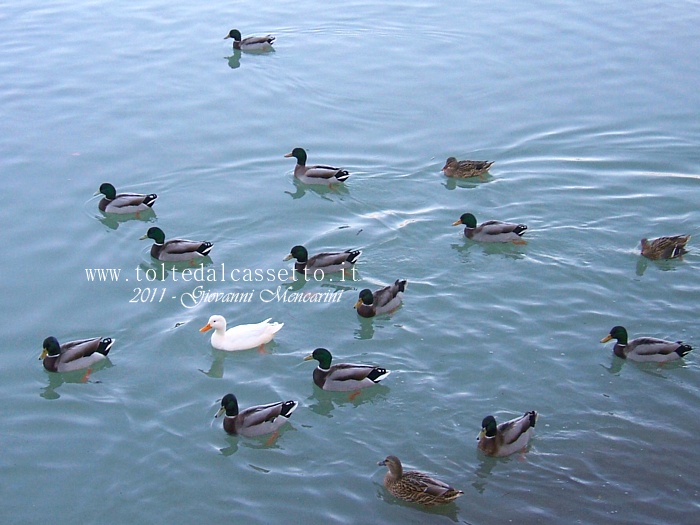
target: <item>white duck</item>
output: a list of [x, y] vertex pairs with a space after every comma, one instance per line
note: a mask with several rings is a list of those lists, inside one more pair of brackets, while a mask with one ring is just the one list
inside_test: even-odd
[[270, 322], [271, 318], [256, 324], [250, 324], [238, 325], [228, 329], [226, 328], [227, 324], [225, 318], [220, 315], [212, 315], [209, 319], [207, 324], [200, 329], [200, 332], [205, 332], [211, 329], [215, 330], [211, 337], [211, 344], [215, 349], [227, 351], [234, 351], [250, 349], [258, 347], [260, 351], [264, 351], [264, 345], [270, 342], [274, 336], [284, 325], [284, 323]]

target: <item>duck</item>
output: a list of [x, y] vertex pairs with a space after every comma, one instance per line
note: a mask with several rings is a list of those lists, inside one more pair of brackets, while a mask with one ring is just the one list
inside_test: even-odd
[[689, 235], [677, 235], [657, 238], [650, 241], [645, 238], [641, 238], [641, 255], [652, 260], [677, 258], [687, 253], [685, 247], [691, 236]]
[[453, 223], [453, 227], [461, 224], [465, 224], [464, 234], [466, 237], [475, 241], [486, 242], [511, 242], [514, 244], [527, 244], [521, 237], [527, 228], [527, 225], [504, 222], [495, 220], [486, 221], [477, 227], [477, 222], [475, 216], [469, 212], [461, 215], [459, 219]]
[[426, 506], [432, 506], [450, 503], [465, 493], [453, 487], [422, 472], [416, 471], [408, 471], [404, 472], [401, 462], [398, 457], [390, 454], [385, 460], [378, 462], [378, 466], [387, 466], [388, 470], [383, 481], [385, 488], [394, 496], [405, 501], [420, 504]]
[[329, 185], [346, 181], [350, 175], [348, 171], [340, 168], [324, 165], [320, 165], [306, 166], [307, 158], [307, 152], [302, 148], [296, 147], [291, 152], [284, 155], [286, 157], [294, 157], [297, 161], [294, 171], [294, 176], [303, 183], [310, 184], [318, 184]]
[[326, 348], [317, 348], [309, 355], [305, 357], [304, 361], [316, 359], [319, 363], [313, 374], [313, 381], [321, 389], [327, 391], [357, 391], [364, 388], [376, 385], [391, 373], [385, 368], [371, 365], [340, 363], [331, 366], [332, 356]]
[[157, 198], [157, 195], [153, 193], [149, 195], [132, 193], [123, 193], [117, 194], [114, 186], [110, 183], [104, 183], [100, 185], [99, 190], [93, 195], [105, 195], [99, 202], [98, 205], [99, 210], [106, 213], [125, 214], [137, 213], [151, 209]]
[[448, 177], [455, 178], [469, 178], [477, 176], [483, 178], [483, 176], [489, 169], [493, 162], [494, 161], [485, 161], [463, 160], [459, 161], [454, 157], [448, 157], [444, 166], [441, 171]]
[[507, 456], [523, 449], [528, 443], [535, 426], [539, 414], [535, 411], [530, 411], [521, 416], [500, 424], [496, 424], [496, 419], [491, 415], [485, 417], [482, 421], [482, 428], [478, 436], [478, 443], [477, 448], [488, 456], [501, 457]]
[[275, 432], [287, 422], [298, 405], [297, 401], [291, 400], [249, 407], [239, 412], [238, 400], [234, 394], [228, 393], [221, 399], [221, 408], [216, 412], [215, 419], [225, 413], [223, 424], [224, 429], [228, 434], [249, 437], [255, 437]]
[[152, 227], [139, 239], [144, 240], [149, 238], [154, 241], [150, 253], [152, 257], [161, 261], [184, 261], [191, 260], [195, 258], [208, 256], [214, 244], [207, 241], [195, 241], [179, 239], [172, 239], [166, 242], [164, 233], [159, 227]]
[[272, 318], [269, 318], [259, 323], [253, 324], [244, 324], [231, 327], [227, 330], [227, 323], [225, 318], [220, 315], [212, 315], [209, 319], [206, 325], [200, 328], [200, 332], [205, 332], [211, 329], [215, 329], [211, 337], [211, 344], [213, 348], [225, 351], [235, 351], [251, 349], [257, 347], [262, 351], [265, 344], [269, 343], [274, 337], [277, 332], [284, 326], [284, 323], [270, 322]]
[[343, 252], [324, 252], [316, 254], [310, 257], [306, 248], [301, 245], [295, 245], [284, 259], [285, 261], [296, 258], [295, 267], [296, 271], [305, 275], [305, 276], [318, 270], [322, 270], [324, 274], [331, 273], [353, 269], [362, 252], [361, 250], [347, 250]]
[[651, 337], [640, 337], [628, 341], [628, 332], [623, 326], [615, 326], [610, 331], [600, 342], [605, 343], [613, 339], [617, 340], [613, 348], [613, 353], [620, 358], [638, 362], [653, 362], [662, 363], [676, 360], [682, 358], [692, 350], [691, 346], [680, 341], [674, 342]]
[[43, 361], [43, 365], [46, 370], [53, 372], [69, 372], [88, 368], [106, 358], [115, 340], [110, 337], [99, 337], [70, 341], [60, 345], [55, 336], [49, 336], [43, 340], [43, 350], [39, 358]]
[[232, 28], [224, 39], [233, 39], [233, 49], [245, 51], [271, 51], [275, 38], [273, 35], [259, 36], [250, 36], [243, 39], [240, 31]]
[[359, 292], [359, 297], [354, 306], [357, 312], [361, 317], [370, 318], [378, 314], [388, 313], [399, 307], [402, 303], [403, 296], [407, 282], [407, 280], [397, 280], [393, 284], [382, 288], [373, 292], [369, 289], [364, 289]]

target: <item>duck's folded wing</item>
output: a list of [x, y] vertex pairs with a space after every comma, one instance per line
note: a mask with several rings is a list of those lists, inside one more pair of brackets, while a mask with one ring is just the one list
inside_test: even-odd
[[149, 195], [129, 193], [124, 193], [116, 196], [114, 200], [110, 204], [115, 207], [121, 208], [130, 207], [135, 207], [143, 204], [151, 196]]
[[313, 256], [307, 261], [307, 265], [313, 267], [329, 267], [345, 263], [350, 258], [351, 254], [350, 252], [323, 252], [325, 253], [320, 253]]
[[329, 179], [334, 177], [344, 171], [340, 168], [326, 165], [316, 165], [308, 167], [304, 175], [310, 178]]
[[281, 415], [284, 406], [284, 402], [278, 402], [265, 405], [260, 405], [249, 408], [245, 410], [238, 416], [241, 423], [248, 427], [262, 424], [266, 422], [271, 422]]
[[518, 224], [499, 221], [487, 221], [480, 224], [481, 231], [489, 235], [496, 235], [515, 232], [516, 233], [523, 231], [527, 227]]
[[522, 434], [528, 431], [531, 427], [531, 413], [527, 413], [520, 417], [506, 422], [500, 425], [498, 431], [503, 436], [504, 444], [510, 444], [516, 442]]
[[428, 475], [420, 472], [413, 471], [410, 476], [404, 474], [404, 481], [407, 477], [414, 482], [415, 486], [420, 488], [423, 492], [436, 496], [441, 496], [453, 488], [447, 484]]
[[385, 287], [373, 293], [375, 306], [380, 308], [388, 304], [396, 298], [398, 294], [404, 292], [406, 281], [404, 280], [398, 280], [393, 284]]
[[61, 346], [61, 362], [66, 363], [91, 355], [100, 348], [101, 338], [97, 337], [98, 338], [92, 338], [67, 342]]
[[328, 377], [333, 381], [361, 381], [367, 378], [376, 368], [376, 367], [369, 365], [361, 365], [346, 363], [341, 363], [331, 367], [331, 371]]
[[660, 354], [664, 355], [673, 353], [678, 347], [680, 343], [676, 343], [656, 338], [648, 337], [641, 337], [630, 342], [629, 345], [636, 354], [643, 355], [656, 355]]
[[253, 36], [247, 37], [240, 42], [243, 44], [249, 45], [271, 43], [274, 41], [275, 37], [270, 35], [264, 36]]
[[163, 249], [168, 253], [175, 254], [180, 254], [196, 252], [206, 247], [207, 243], [200, 241], [195, 241], [180, 239], [177, 239], [166, 242]]

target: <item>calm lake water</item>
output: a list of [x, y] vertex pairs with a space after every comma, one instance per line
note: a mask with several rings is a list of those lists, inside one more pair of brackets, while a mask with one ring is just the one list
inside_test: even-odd
[[[698, 304], [700, 279], [700, 90], [700, 5], [696, 2], [496, 2], [176, 2], [78, 2], [29, 0], [0, 9], [0, 166], [3, 188], [3, 314], [1, 523], [471, 523], [696, 524], [699, 518], [700, 404]], [[311, 250], [362, 248], [355, 280], [315, 282], [204, 280], [169, 270], [148, 282], [157, 267], [140, 236], [156, 224], [169, 236], [213, 241], [208, 269], [278, 271], [292, 267], [282, 260], [296, 243]], [[275, 442], [227, 436], [213, 417], [223, 394], [234, 392], [243, 406], [296, 398], [301, 404]], [[455, 504], [428, 511], [397, 501], [381, 487], [385, 469], [375, 463], [390, 454], [465, 491]], [[376, 363], [393, 371], [386, 381], [354, 398], [320, 392], [310, 380], [314, 365], [302, 357], [321, 345], [338, 361]], [[82, 383], [83, 374], [50, 374], [36, 360], [47, 335], [66, 340], [102, 335], [117, 338], [109, 360]], [[620, 361], [599, 341], [617, 323], [636, 334], [683, 340], [697, 348], [683, 360], [663, 367]], [[503, 420], [535, 408], [541, 415], [527, 452], [495, 461], [477, 453], [475, 439], [485, 414]], [[232, 325], [272, 319], [286, 324], [266, 352], [215, 352], [199, 329], [212, 314], [223, 314]], [[452, 222], [469, 210], [480, 220], [499, 219], [527, 223], [526, 246], [482, 246], [466, 240]], [[309, 162], [344, 165], [352, 174], [345, 187], [328, 191], [295, 183], [287, 153], [296, 145], [308, 149]], [[99, 213], [94, 193], [107, 180], [120, 190], [159, 194], [153, 214], [119, 220]], [[352, 308], [360, 289], [388, 284], [398, 278], [409, 280], [403, 307], [391, 315], [361, 321]], [[639, 238], [682, 233], [694, 234], [684, 259], [656, 264], [639, 258]], [[485, 181], [454, 182], [439, 172], [447, 156], [496, 161]], [[275, 53], [235, 55], [224, 36], [235, 26], [245, 35], [276, 34]], [[343, 292], [337, 303], [289, 303], [274, 296], [278, 288], [292, 292]], [[186, 303], [199, 285], [203, 291], [251, 294], [247, 303]], [[85, 269], [120, 269], [119, 281], [89, 282]]]

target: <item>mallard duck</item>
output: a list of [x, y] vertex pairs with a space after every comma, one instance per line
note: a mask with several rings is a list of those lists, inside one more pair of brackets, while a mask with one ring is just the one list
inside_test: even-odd
[[270, 324], [271, 318], [256, 324], [245, 324], [232, 327], [227, 330], [227, 324], [225, 318], [220, 315], [212, 315], [209, 319], [207, 324], [200, 329], [200, 332], [205, 332], [211, 329], [215, 330], [211, 337], [211, 344], [215, 349], [229, 351], [234, 351], [250, 349], [258, 347], [262, 350], [263, 346], [271, 341], [276, 333], [284, 326], [284, 323], [272, 322]]
[[348, 171], [340, 168], [324, 165], [306, 166], [307, 158], [307, 154], [305, 150], [297, 147], [293, 149], [291, 153], [287, 153], [284, 157], [294, 157], [297, 161], [294, 171], [294, 176], [302, 182], [308, 184], [319, 184], [330, 185], [335, 183], [344, 182], [350, 175]]
[[356, 391], [376, 384], [389, 375], [390, 371], [383, 368], [370, 365], [340, 363], [331, 366], [332, 356], [328, 350], [323, 348], [317, 348], [309, 355], [304, 358], [305, 361], [316, 359], [319, 363], [313, 374], [314, 383], [323, 390], [330, 391]]
[[475, 241], [486, 242], [511, 242], [514, 244], [527, 244], [521, 237], [527, 228], [525, 224], [518, 224], [492, 220], [486, 221], [477, 227], [477, 222], [475, 216], [469, 212], [461, 215], [460, 219], [454, 222], [453, 226], [465, 224], [464, 234], [466, 237]]
[[664, 259], [669, 259], [679, 257], [687, 253], [685, 247], [691, 236], [689, 235], [680, 235], [676, 236], [662, 237], [650, 241], [645, 238], [641, 239], [641, 255], [653, 260]]
[[691, 346], [680, 341], [673, 342], [651, 337], [641, 337], [628, 341], [628, 334], [626, 329], [621, 326], [615, 326], [610, 330], [609, 334], [599, 342], [605, 343], [613, 339], [617, 339], [613, 349], [614, 354], [623, 359], [628, 359], [639, 362], [657, 362], [661, 363], [679, 359], [684, 356], [692, 350]]
[[150, 209], [157, 198], [157, 194], [147, 194], [149, 195], [130, 193], [125, 193], [117, 194], [113, 185], [109, 183], [103, 183], [94, 195], [104, 194], [104, 196], [98, 204], [98, 208], [102, 211], [107, 213], [124, 214], [136, 213]]
[[159, 227], [152, 227], [139, 239], [144, 240], [148, 238], [154, 240], [150, 253], [153, 258], [163, 261], [183, 261], [190, 260], [195, 258], [208, 256], [214, 244], [207, 241], [196, 241], [177, 239], [172, 239], [166, 242], [164, 233]]
[[272, 44], [274, 43], [275, 37], [270, 35], [262, 36], [250, 36], [243, 39], [240, 31], [236, 29], [232, 29], [224, 39], [233, 39], [233, 49], [245, 51], [269, 51], [273, 49]]
[[484, 418], [482, 422], [482, 428], [478, 436], [478, 449], [488, 456], [495, 456], [500, 457], [507, 456], [523, 449], [527, 444], [535, 426], [538, 415], [536, 411], [530, 411], [521, 416], [497, 425], [495, 418], [490, 415]]
[[284, 258], [285, 261], [295, 258], [295, 270], [302, 274], [309, 275], [318, 270], [322, 270], [324, 274], [348, 270], [352, 268], [362, 253], [362, 250], [347, 250], [343, 252], [324, 252], [309, 257], [307, 249], [304, 246], [299, 245], [292, 247], [289, 255]]
[[405, 280], [396, 280], [393, 284], [380, 289], [373, 292], [367, 288], [359, 292], [359, 298], [354, 307], [359, 315], [366, 318], [370, 318], [376, 315], [390, 312], [401, 306], [403, 295], [407, 281]]
[[291, 400], [263, 405], [249, 407], [240, 412], [237, 399], [234, 394], [229, 393], [225, 395], [221, 401], [221, 407], [216, 414], [216, 418], [225, 413], [223, 424], [224, 430], [229, 434], [253, 437], [275, 432], [286, 423], [298, 405], [297, 401]]
[[448, 503], [463, 495], [463, 491], [454, 488], [447, 484], [424, 473], [416, 471], [403, 471], [402, 464], [398, 457], [391, 455], [384, 460], [377, 463], [381, 466], [388, 466], [388, 471], [384, 478], [384, 485], [389, 492], [396, 497], [403, 500], [428, 506], [439, 505]]
[[465, 160], [459, 161], [454, 157], [448, 157], [442, 170], [447, 177], [458, 178], [469, 178], [478, 176], [483, 178], [483, 174], [487, 172], [490, 167], [493, 163], [492, 161], [481, 161]]
[[55, 337], [49, 336], [43, 342], [43, 350], [39, 358], [43, 360], [44, 369], [53, 372], [70, 372], [87, 368], [106, 358], [115, 340], [108, 337], [102, 338], [100, 337], [67, 342], [61, 345]]

